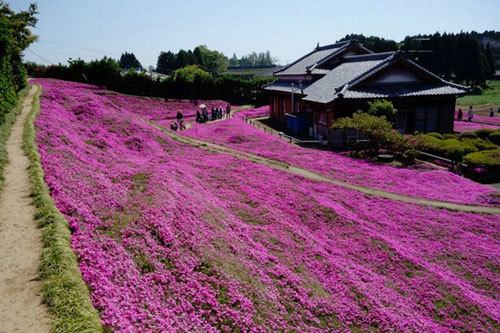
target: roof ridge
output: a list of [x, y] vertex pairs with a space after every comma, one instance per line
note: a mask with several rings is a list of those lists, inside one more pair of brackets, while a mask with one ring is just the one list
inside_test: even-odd
[[346, 41], [343, 41], [327, 45], [321, 46], [317, 48], [314, 49], [316, 50], [323, 50], [340, 46], [349, 44], [353, 42], [355, 40], [350, 40]]
[[399, 51], [390, 51], [388, 52], [373, 53], [369, 54], [355, 55], [344, 56], [343, 59], [346, 60], [354, 60], [373, 59], [377, 59], [381, 58], [380, 60], [384, 59], [397, 53]]
[[[346, 45], [350, 45], [352, 41], [343, 41], [345, 42], [340, 42], [333, 44], [327, 45], [317, 48], [315, 48], [310, 52], [293, 62], [289, 64], [274, 72], [273, 73], [273, 74], [277, 74], [284, 71], [297, 63], [311, 55], [316, 52], [326, 50], [337, 47], [340, 47]], [[311, 67], [315, 64], [313, 64], [307, 67]]]

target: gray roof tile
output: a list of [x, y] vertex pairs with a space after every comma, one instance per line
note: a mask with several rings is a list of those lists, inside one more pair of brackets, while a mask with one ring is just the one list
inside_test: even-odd
[[454, 95], [463, 94], [465, 91], [456, 87], [445, 85], [438, 86], [432, 85], [387, 85], [385, 86], [361, 87], [358, 88], [348, 89], [343, 93], [343, 97], [347, 99], [379, 98], [387, 98], [406, 97], [417, 96], [440, 95]]
[[306, 96], [304, 100], [312, 101], [322, 103], [327, 103], [334, 99], [339, 89], [343, 87], [346, 84], [381, 64], [385, 60], [367, 60], [369, 61], [349, 62], [343, 63], [336, 67], [321, 79], [315, 82], [305, 90]]
[[311, 66], [325, 58], [347, 47], [351, 43], [347, 41], [325, 46], [324, 46], [314, 50], [305, 56], [278, 71], [275, 72], [276, 75], [305, 75], [307, 72], [307, 68]]

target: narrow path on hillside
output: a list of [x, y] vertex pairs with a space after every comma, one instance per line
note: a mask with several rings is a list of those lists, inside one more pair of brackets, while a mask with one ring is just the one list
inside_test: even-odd
[[34, 216], [35, 208], [32, 204], [30, 197], [31, 190], [28, 172], [29, 161], [22, 150], [24, 123], [31, 109], [36, 87], [32, 87], [23, 104], [22, 113], [18, 116], [6, 145], [9, 161], [5, 168], [4, 176], [5, 180], [0, 197], [0, 313], [1, 322], [0, 332], [49, 332], [51, 324], [48, 310], [41, 302], [41, 282], [37, 281], [38, 267], [42, 250], [41, 231], [37, 228]]
[[456, 211], [477, 213], [500, 214], [500, 207], [495, 207], [471, 205], [462, 204], [435, 200], [411, 197], [387, 191], [350, 183], [337, 179], [327, 177], [321, 174], [306, 169], [275, 160], [221, 145], [187, 137], [168, 130], [153, 122], [147, 121], [152, 125], [177, 141], [210, 151], [219, 153], [223, 153], [260, 164], [268, 166], [275, 169], [302, 176], [309, 179], [332, 183], [369, 195], [404, 202], [420, 204], [437, 208], [442, 208]]

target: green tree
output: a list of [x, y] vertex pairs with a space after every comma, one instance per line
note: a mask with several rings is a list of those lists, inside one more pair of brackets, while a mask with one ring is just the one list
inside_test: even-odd
[[485, 50], [485, 54], [489, 67], [489, 72], [487, 76], [489, 78], [491, 78], [495, 73], [495, 62], [493, 56], [492, 49], [491, 51], [490, 43], [487, 43]]
[[121, 69], [125, 69], [127, 70], [132, 68], [137, 69], [141, 69], [142, 67], [141, 63], [138, 60], [134, 54], [126, 52], [121, 55], [119, 63]]
[[229, 60], [229, 66], [238, 66], [239, 64], [239, 60], [234, 52], [233, 55]]
[[209, 50], [206, 45], [201, 45], [196, 48], [198, 49], [202, 59], [203, 59], [203, 63], [200, 63], [200, 68], [206, 71], [211, 72], [220, 72], [226, 70], [229, 62], [227, 57], [223, 53], [213, 50]]
[[392, 125], [394, 125], [396, 120], [396, 114], [397, 110], [393, 106], [392, 102], [385, 100], [376, 100], [372, 102], [368, 102], [368, 113], [374, 116], [380, 117], [384, 116]]
[[383, 38], [372, 36], [367, 37], [361, 34], [348, 34], [337, 42], [352, 40], [356, 40], [362, 45], [376, 53], [381, 52], [395, 51], [398, 50], [398, 46], [396, 42], [392, 40], [387, 40]]
[[176, 59], [176, 55], [170, 51], [166, 52], [162, 51], [158, 57], [156, 70], [161, 73], [169, 74], [171, 71], [175, 69]]
[[27, 73], [22, 61], [22, 51], [38, 38], [31, 34], [30, 28], [34, 27], [37, 21], [35, 16], [37, 13], [37, 8], [35, 4], [31, 4], [28, 10], [16, 13], [10, 9], [9, 5], [0, 0], [0, 123], [3, 123], [4, 115], [16, 104], [16, 91], [25, 87]]

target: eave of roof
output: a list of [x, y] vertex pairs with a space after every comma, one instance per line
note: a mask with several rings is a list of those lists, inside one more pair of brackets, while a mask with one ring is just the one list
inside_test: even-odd
[[362, 99], [385, 98], [415, 97], [426, 96], [462, 95], [466, 92], [462, 89], [447, 85], [435, 86], [437, 85], [387, 85], [383, 86], [376, 86], [347, 89], [342, 93], [342, 97], [346, 99]]
[[265, 90], [279, 92], [284, 92], [291, 93], [292, 91], [292, 83], [294, 84], [293, 91], [297, 94], [303, 94], [303, 91], [312, 83], [308, 82], [303, 82], [301, 87], [301, 83], [292, 81], [281, 81], [279, 80], [272, 83], [263, 86], [264, 91]]

